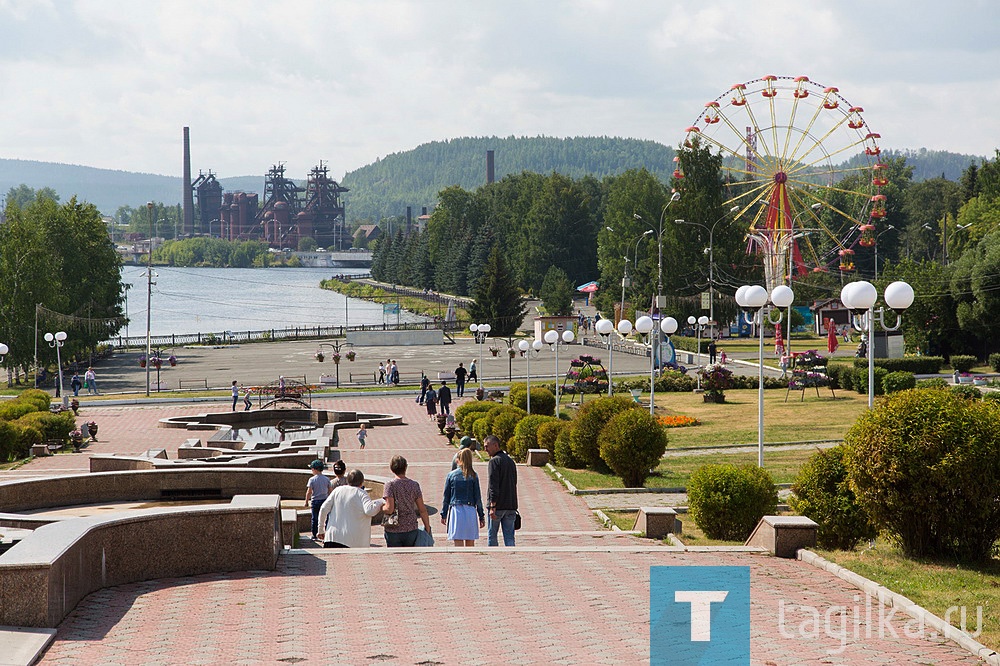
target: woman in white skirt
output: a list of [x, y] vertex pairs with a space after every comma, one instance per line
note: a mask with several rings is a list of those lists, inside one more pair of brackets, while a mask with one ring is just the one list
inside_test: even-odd
[[446, 476], [441, 513], [442, 523], [447, 523], [448, 539], [454, 541], [455, 546], [474, 546], [479, 536], [479, 529], [485, 527], [485, 517], [478, 477], [472, 466], [472, 454], [471, 449], [465, 448], [459, 451], [457, 458], [458, 467]]

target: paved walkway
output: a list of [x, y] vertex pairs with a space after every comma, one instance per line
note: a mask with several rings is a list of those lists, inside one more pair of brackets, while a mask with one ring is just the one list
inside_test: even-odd
[[[525, 526], [514, 549], [453, 549], [440, 540], [440, 521], [432, 519], [439, 538], [434, 549], [385, 549], [377, 529], [370, 551], [326, 550], [312, 546], [283, 554], [276, 571], [208, 575], [142, 582], [103, 590], [90, 595], [65, 619], [41, 664], [257, 664], [261, 663], [430, 664], [629, 664], [649, 661], [649, 567], [665, 565], [739, 565], [751, 567], [752, 663], [767, 666], [794, 664], [975, 664], [979, 661], [938, 637], [907, 638], [899, 615], [879, 634], [877, 601], [873, 623], [851, 616], [846, 649], [832, 631], [802, 636], [803, 614], [786, 611], [786, 625], [779, 624], [782, 608], [813, 606], [822, 618], [833, 605], [864, 610], [864, 596], [843, 581], [802, 563], [739, 551], [686, 552], [628, 535], [602, 531], [582, 498], [569, 495], [540, 469], [519, 467], [519, 495]], [[410, 397], [327, 399], [321, 406], [346, 409], [363, 408], [403, 414], [409, 426], [373, 429], [365, 452], [348, 441], [342, 444], [343, 459], [371, 474], [388, 474], [388, 459], [397, 452], [414, 461], [410, 475], [422, 484], [428, 503], [439, 507], [442, 482], [454, 452]], [[140, 452], [158, 446], [174, 452], [188, 432], [154, 427], [158, 418], [207, 408], [170, 407], [105, 407], [88, 409], [80, 417], [100, 422], [100, 441], [90, 451]], [[87, 453], [39, 459], [0, 479], [86, 469]]]

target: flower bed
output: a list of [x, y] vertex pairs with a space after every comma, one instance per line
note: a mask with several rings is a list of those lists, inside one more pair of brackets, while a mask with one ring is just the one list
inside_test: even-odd
[[668, 416], [660, 416], [656, 418], [662, 427], [668, 428], [687, 427], [701, 425], [700, 421], [696, 418], [683, 415], [672, 415]]

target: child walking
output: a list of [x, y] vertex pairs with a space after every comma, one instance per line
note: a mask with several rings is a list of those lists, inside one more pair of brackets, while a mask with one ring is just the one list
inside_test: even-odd
[[367, 435], [366, 424], [361, 424], [358, 432], [357, 433], [357, 437], [360, 444], [360, 449], [364, 449], [366, 444], [366, 439]]

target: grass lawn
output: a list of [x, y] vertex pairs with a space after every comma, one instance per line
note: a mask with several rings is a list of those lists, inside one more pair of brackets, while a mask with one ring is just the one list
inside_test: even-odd
[[[879, 539], [874, 549], [861, 546], [851, 552], [815, 550], [823, 557], [876, 582], [889, 589], [905, 596], [942, 619], [950, 607], [966, 607], [966, 630], [971, 634], [981, 627], [982, 633], [975, 639], [995, 650], [1000, 649], [1000, 560], [995, 559], [990, 563], [979, 566], [960, 566], [949, 562], [915, 561], [904, 557], [898, 549]], [[954, 611], [950, 619], [954, 626], [960, 626], [960, 611]], [[982, 606], [982, 625], [978, 624], [977, 609]]]
[[745, 543], [742, 541], [731, 541], [712, 539], [708, 538], [704, 534], [696, 525], [690, 514], [682, 514], [678, 516], [682, 523], [682, 532], [677, 536], [685, 546], [741, 546]]

